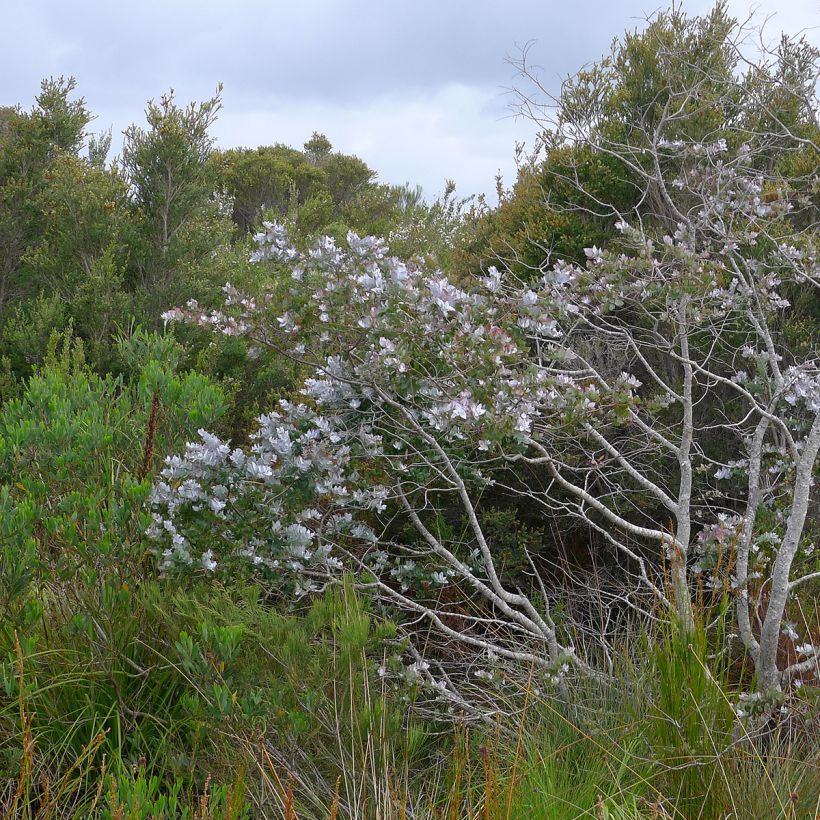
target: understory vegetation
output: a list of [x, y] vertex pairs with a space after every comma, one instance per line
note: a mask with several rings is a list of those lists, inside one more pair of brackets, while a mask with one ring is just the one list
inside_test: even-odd
[[718, 4], [706, 17], [661, 11], [550, 97], [522, 54], [516, 100], [542, 134], [497, 205], [458, 196], [451, 182], [432, 204], [415, 187], [383, 184], [363, 159], [335, 151], [327, 136], [314, 132], [301, 149], [281, 145], [219, 150], [211, 135], [221, 96], [184, 106], [170, 93], [148, 104], [145, 123], [126, 129], [121, 156], [110, 160], [110, 135], [90, 133], [92, 118], [72, 79], [46, 79], [32, 108], [0, 108], [0, 815], [10, 818], [392, 820], [817, 818], [820, 814], [820, 509], [820, 106], [820, 54], [803, 39], [785, 36], [768, 52]]

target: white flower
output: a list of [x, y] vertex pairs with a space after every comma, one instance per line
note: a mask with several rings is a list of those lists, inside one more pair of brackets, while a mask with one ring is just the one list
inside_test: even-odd
[[249, 476], [254, 479], [263, 480], [272, 477], [273, 471], [271, 467], [267, 464], [255, 459], [249, 459], [245, 464], [245, 468]]
[[459, 418], [464, 420], [473, 419], [478, 419], [486, 413], [486, 409], [481, 403], [477, 403], [472, 400], [469, 393], [465, 391], [456, 399], [452, 400], [449, 404], [449, 411], [453, 419]]
[[496, 293], [501, 290], [501, 274], [494, 265], [488, 269], [488, 275], [484, 280], [485, 287], [492, 293]]
[[794, 641], [798, 640], [799, 636], [795, 629], [796, 623], [790, 622], [784, 625], [781, 631], [783, 635]]
[[226, 502], [220, 499], [215, 497], [211, 497], [208, 502], [211, 509], [214, 513], [219, 514], [223, 511], [226, 506]]
[[628, 387], [638, 389], [643, 383], [633, 375], [626, 372], [622, 371], [618, 377], [618, 381]]
[[296, 548], [303, 548], [311, 544], [314, 538], [314, 533], [310, 530], [301, 524], [295, 523], [286, 527], [284, 533], [289, 545]]
[[161, 314], [162, 319], [165, 327], [169, 324], [167, 323], [181, 320], [185, 317], [182, 311], [177, 308], [173, 308], [173, 309], [166, 311]]

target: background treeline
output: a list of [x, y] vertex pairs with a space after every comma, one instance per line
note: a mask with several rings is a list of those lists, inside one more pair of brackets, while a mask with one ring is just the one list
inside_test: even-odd
[[[89, 133], [93, 116], [76, 92], [74, 79], [46, 79], [32, 109], [0, 108], [0, 362], [3, 399], [12, 396], [43, 360], [51, 333], [71, 327], [73, 335], [84, 342], [86, 363], [101, 374], [117, 369], [111, 341], [138, 326], [147, 331], [162, 329], [161, 312], [195, 297], [203, 306], [214, 306], [226, 281], [251, 288], [271, 284], [249, 281], [250, 234], [266, 219], [285, 221], [303, 243], [325, 233], [343, 239], [348, 230], [390, 237], [394, 252], [435, 254], [446, 260], [450, 252], [446, 232], [452, 231], [464, 204], [456, 201], [450, 184], [442, 201], [429, 206], [418, 188], [382, 184], [362, 159], [334, 151], [327, 137], [314, 133], [301, 150], [278, 144], [251, 149], [216, 150], [210, 129], [221, 107], [219, 92], [206, 102], [181, 107], [171, 93], [147, 104], [145, 124], [125, 129], [121, 155], [108, 162], [112, 135]], [[198, 368], [220, 368], [216, 353]], [[188, 354], [199, 352], [194, 340]]]

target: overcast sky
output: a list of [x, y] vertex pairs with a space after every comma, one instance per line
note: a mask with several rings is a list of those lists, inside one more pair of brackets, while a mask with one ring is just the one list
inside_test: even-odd
[[[422, 184], [428, 197], [440, 192], [447, 177], [455, 180], [462, 194], [486, 192], [494, 202], [494, 177], [499, 170], [509, 182], [514, 175], [513, 153], [516, 141], [533, 139], [533, 127], [510, 116], [507, 90], [516, 80], [508, 60], [527, 41], [534, 41], [532, 55], [547, 83], [557, 87], [562, 78], [603, 54], [613, 38], [662, 5], [642, 0], [253, 0], [138, 0], [130, 3], [81, 0], [4, 0], [0, 41], [0, 104], [31, 105], [43, 76], [73, 75], [96, 118], [92, 131], [112, 127], [117, 151], [122, 130], [133, 121], [142, 122], [145, 101], [173, 87], [181, 102], [209, 97], [219, 81], [224, 82], [224, 109], [214, 130], [220, 146], [253, 146], [280, 142], [300, 147], [315, 129], [326, 134], [336, 149], [361, 156], [385, 182]], [[767, 28], [773, 40], [781, 28], [792, 33], [806, 28], [809, 39], [820, 45], [820, 0], [763, 0], [754, 4], [759, 20], [773, 14]], [[691, 13], [702, 13], [713, 5], [707, 0], [688, 0], [683, 6]], [[730, 9], [746, 18], [750, 4], [731, 0]]]

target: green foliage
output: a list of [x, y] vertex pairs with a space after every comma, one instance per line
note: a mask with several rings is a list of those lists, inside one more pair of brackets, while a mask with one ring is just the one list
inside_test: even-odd
[[[377, 620], [350, 587], [330, 591], [299, 615], [284, 616], [267, 606], [256, 588], [237, 586], [230, 590], [203, 583], [173, 588], [169, 582], [144, 580], [126, 570], [117, 578], [78, 574], [73, 589], [61, 585], [61, 597], [49, 596], [37, 614], [38, 631], [16, 652], [5, 653], [0, 669], [0, 735], [8, 749], [20, 749], [17, 721], [21, 700], [31, 719], [32, 744], [38, 765], [54, 775], [95, 748], [81, 799], [92, 800], [103, 754], [113, 778], [107, 790], [109, 806], [140, 806], [146, 817], [163, 807], [200, 805], [209, 780], [234, 783], [231, 789], [212, 789], [209, 803], [214, 817], [221, 817], [220, 801], [241, 815], [242, 792], [260, 785], [244, 781], [241, 772], [255, 767], [261, 741], [268, 759], [305, 759], [310, 775], [334, 783], [349, 763], [338, 758], [339, 747], [373, 754], [372, 764], [385, 771], [398, 755], [412, 764], [425, 742], [425, 732], [408, 724], [404, 706], [376, 683], [375, 666], [395, 632], [391, 624]], [[13, 754], [8, 758], [11, 773], [23, 762]], [[298, 799], [311, 800], [310, 791]]]
[[86, 273], [77, 284], [69, 303], [75, 331], [85, 342], [89, 364], [99, 373], [107, 373], [112, 367], [112, 339], [118, 328], [126, 324], [134, 307], [134, 299], [125, 291], [123, 270], [118, 259], [118, 253], [113, 245], [105, 249], [90, 265]]
[[142, 275], [152, 281], [166, 279], [182, 249], [178, 236], [180, 231], [199, 212], [212, 190], [207, 167], [214, 139], [208, 133], [221, 106], [221, 87], [213, 98], [198, 105], [192, 103], [184, 109], [176, 105], [173, 93], [163, 95], [158, 104], [150, 100], [146, 110], [147, 130], [134, 125], [126, 129], [122, 159], [123, 167], [140, 219], [139, 229], [144, 246], [140, 267]]
[[614, 46], [612, 55], [589, 73], [581, 72], [577, 82], [562, 100], [567, 118], [578, 116], [583, 120], [589, 117], [591, 90], [597, 86], [596, 70], [604, 74], [608, 92], [601, 102], [601, 128], [609, 133], [612, 139], [638, 144], [643, 139], [642, 134], [651, 134], [663, 111], [670, 103], [679, 106], [680, 97], [674, 96], [681, 89], [698, 89], [676, 113], [679, 132], [666, 138], [688, 139], [695, 142], [710, 138], [737, 112], [724, 108], [725, 89], [737, 65], [738, 55], [730, 40], [735, 21], [729, 16], [725, 2], [717, 2], [709, 14], [699, 17], [689, 17], [678, 7], [655, 15], [645, 30], [628, 33]]
[[100, 820], [117, 820], [124, 817], [133, 820], [208, 820], [245, 820], [251, 817], [250, 808], [242, 799], [241, 783], [234, 786], [216, 786], [204, 792], [200, 797], [185, 794], [183, 781], [179, 779], [166, 786], [157, 775], [146, 776], [144, 767], [138, 767], [135, 772], [111, 779], [107, 795], [107, 804], [100, 814]]
[[731, 687], [719, 666], [715, 677], [706, 671], [713, 644], [701, 627], [691, 636], [674, 623], [663, 623], [652, 636], [635, 631], [615, 650], [610, 680], [577, 679], [560, 700], [538, 690], [534, 678], [518, 689], [509, 686], [498, 698], [513, 720], [500, 723], [511, 731], [506, 734], [478, 728], [456, 735], [451, 761], [441, 787], [449, 816], [531, 818], [680, 818], [811, 818], [816, 810], [820, 768], [814, 728], [769, 735], [764, 739], [747, 735], [732, 715]]
[[[0, 606], [0, 745], [7, 751], [0, 793], [12, 794], [34, 768], [62, 791], [52, 799], [58, 813], [70, 806], [96, 806], [100, 817], [245, 817], [247, 812], [235, 765], [255, 766], [256, 737], [267, 732], [273, 755], [313, 748], [316, 768], [335, 778], [341, 771], [333, 753], [337, 728], [350, 743], [378, 736], [382, 765], [410, 737], [416, 749], [419, 735], [405, 732], [405, 715], [369, 683], [394, 627], [376, 620], [350, 587], [331, 591], [301, 615], [284, 616], [269, 607], [254, 588], [229, 590], [196, 582], [186, 588], [156, 577], [156, 560], [143, 536], [149, 521], [145, 508], [152, 466], [164, 454], [177, 449], [201, 426], [211, 426], [222, 410], [220, 392], [201, 374], [175, 375], [181, 351], [175, 340], [137, 329], [116, 343], [120, 377], [98, 377], [85, 366], [82, 344], [67, 334], [52, 337], [40, 365], [20, 396], [5, 403], [0, 411]], [[26, 786], [26, 802], [33, 814], [51, 804]], [[210, 774], [232, 787], [207, 787]], [[105, 771], [110, 772], [109, 785], [97, 787]], [[235, 737], [242, 737], [238, 759]]]
[[27, 251], [21, 261], [37, 290], [60, 295], [65, 301], [70, 301], [76, 289], [90, 273], [96, 261], [105, 255], [110, 257], [111, 264], [121, 268], [124, 263], [124, 246], [127, 228], [126, 185], [120, 176], [112, 171], [93, 166], [73, 154], [60, 154], [49, 166], [37, 204], [42, 216], [42, 226], [36, 241]]
[[58, 295], [41, 295], [30, 301], [19, 304], [9, 317], [0, 331], [0, 339], [10, 373], [21, 379], [29, 376], [37, 365], [41, 364], [46, 354], [48, 344], [54, 333], [63, 331], [69, 324], [64, 303]]
[[[150, 520], [143, 508], [151, 487], [147, 479], [158, 456], [172, 451], [194, 435], [197, 428], [218, 418], [224, 408], [219, 390], [198, 373], [178, 377], [161, 362], [146, 361], [137, 380], [127, 384], [120, 378], [96, 376], [85, 367], [81, 344], [68, 335], [52, 337], [44, 365], [30, 378], [22, 395], [5, 403], [0, 410], [0, 545], [3, 566], [16, 568], [3, 574], [1, 598], [8, 612], [28, 605], [15, 603], [30, 593], [22, 581], [69, 579], [80, 567], [112, 569], [122, 561], [142, 559], [145, 547], [142, 535]], [[12, 631], [26, 626], [9, 617], [3, 622], [4, 646], [10, 648]]]
[[0, 358], [0, 406], [5, 401], [18, 395], [20, 389], [20, 385], [12, 369], [11, 360], [5, 355]]
[[[247, 234], [260, 224], [263, 217], [280, 221], [291, 220], [305, 237], [324, 232], [337, 220], [345, 221], [345, 209], [357, 205], [360, 197], [366, 197], [378, 188], [373, 183], [375, 173], [358, 157], [332, 152], [332, 146], [324, 135], [314, 134], [303, 152], [280, 144], [252, 149], [232, 149], [217, 153], [212, 161], [219, 188], [230, 204], [233, 220], [241, 237]], [[354, 218], [349, 227], [362, 228]]]
[[[770, 136], [788, 128], [803, 141], [767, 156], [767, 171], [796, 207], [792, 223], [809, 235], [820, 205], [816, 184], [818, 131], [799, 94], [783, 95], [762, 72], [751, 71], [743, 81], [761, 103], [751, 108], [725, 96], [722, 81], [739, 71], [724, 4], [694, 19], [674, 8], [616, 42], [609, 56], [564, 86], [561, 116], [578, 138], [565, 142], [544, 133], [544, 152], [525, 164], [497, 207], [457, 198], [450, 182], [438, 202], [426, 203], [419, 188], [381, 184], [363, 159], [334, 151], [329, 139], [316, 131], [300, 150], [283, 145], [216, 151], [211, 133], [221, 96], [182, 108], [171, 93], [148, 105], [145, 125], [127, 128], [121, 165], [106, 165], [111, 133], [87, 137], [91, 116], [72, 79], [46, 79], [32, 109], [0, 108], [0, 813], [7, 817], [186, 818], [312, 817], [633, 818], [814, 817], [820, 788], [816, 688], [777, 694], [790, 709], [789, 724], [759, 739], [732, 712], [737, 692], [716, 634], [700, 627], [689, 634], [668, 623], [648, 635], [620, 629], [626, 644], [611, 646], [612, 680], [573, 680], [559, 699], [509, 678], [487, 697], [493, 725], [461, 726], [461, 714], [418, 708], [419, 689], [378, 673], [402, 671], [407, 659], [391, 618], [355, 588], [354, 578], [297, 602], [252, 585], [242, 570], [226, 587], [201, 568], [186, 579], [164, 577], [146, 532], [152, 479], [160, 462], [206, 426], [245, 443], [254, 417], [295, 392], [304, 369], [271, 350], [249, 352], [247, 341], [186, 328], [159, 335], [160, 312], [192, 298], [213, 306], [226, 279], [254, 294], [271, 289], [276, 310], [289, 297], [290, 277], [276, 264], [248, 267], [249, 235], [264, 217], [286, 221], [301, 248], [323, 233], [344, 244], [348, 230], [383, 236], [402, 258], [425, 257], [462, 282], [501, 258], [525, 281], [559, 258], [582, 263], [589, 245], [618, 250], [614, 212], [664, 221], [659, 203], [639, 199], [633, 171], [641, 162], [642, 140], [676, 92], [697, 85], [666, 138], [717, 140], [728, 122]], [[496, 507], [489, 490], [479, 514], [505, 579], [531, 585], [529, 554], [548, 559], [554, 544], [528, 510]], [[820, 303], [810, 287], [785, 294], [795, 307], [777, 331], [795, 354], [815, 351]], [[773, 57], [777, 76], [805, 77], [815, 55], [806, 43], [784, 39]], [[437, 535], [469, 552], [461, 521], [446, 507], [430, 522]], [[633, 168], [585, 144], [589, 136], [635, 147]], [[422, 559], [412, 588], [421, 598], [442, 592], [422, 579]], [[759, 529], [783, 529], [776, 509], [758, 517]], [[801, 633], [811, 636], [817, 612], [801, 615]], [[715, 408], [701, 401], [697, 423], [707, 425]], [[646, 512], [646, 502], [636, 493], [622, 503]], [[571, 633], [573, 620], [562, 613], [560, 629]], [[410, 546], [406, 531], [390, 535]]]
[[364, 161], [354, 156], [337, 153], [330, 153], [320, 161], [319, 166], [326, 175], [327, 179], [327, 188], [335, 207], [339, 211], [352, 202], [375, 178], [376, 172], [369, 168]]
[[549, 540], [543, 527], [530, 527], [521, 521], [515, 509], [492, 508], [482, 512], [481, 517], [482, 526], [493, 544], [498, 556], [498, 565], [505, 578], [512, 579], [516, 586], [521, 585], [523, 580], [522, 573], [530, 573], [530, 560], [533, 556], [538, 557]]
[[549, 806], [549, 817], [558, 820], [589, 816], [595, 816], [609, 820], [637, 820], [645, 815], [640, 807], [645, 804], [646, 785], [641, 782], [643, 764], [633, 750], [612, 745], [613, 738], [600, 739], [585, 735], [584, 727], [574, 724], [563, 716], [557, 714], [550, 726], [542, 728], [537, 736], [528, 736], [520, 782], [512, 789], [510, 818], [533, 818]]
[[386, 642], [396, 634], [394, 625], [376, 620], [365, 602], [348, 583], [338, 589], [330, 589], [300, 614], [285, 616], [264, 606], [255, 587], [209, 596], [178, 595], [171, 599], [190, 628], [181, 631], [173, 646], [182, 669], [197, 682], [197, 690], [185, 695], [186, 715], [205, 723], [240, 714], [252, 719], [265, 718], [270, 746], [279, 754], [288, 755], [294, 749], [310, 750], [310, 763], [335, 781], [342, 763], [326, 745], [338, 732], [345, 747], [376, 741], [375, 760], [385, 767], [393, 754], [405, 747], [405, 716], [390, 694], [374, 683], [376, 663], [386, 650]]
[[231, 205], [233, 220], [240, 236], [250, 233], [260, 222], [264, 212], [269, 211], [277, 218], [282, 219], [293, 209], [298, 207], [327, 189], [327, 176], [301, 152], [283, 145], [275, 145], [253, 149], [232, 149], [218, 153], [214, 158], [213, 163], [219, 186]]
[[[72, 324], [75, 334], [85, 341], [87, 362], [100, 376], [119, 367], [110, 346], [116, 335], [135, 323], [157, 330], [161, 312], [194, 298], [204, 306], [214, 305], [226, 280], [252, 290], [260, 284], [248, 267], [249, 246], [243, 238], [264, 216], [290, 221], [305, 242], [330, 229], [342, 242], [351, 227], [361, 233], [388, 234], [422, 207], [401, 189], [374, 184], [375, 173], [360, 159], [335, 152], [327, 138], [315, 134], [302, 151], [282, 145], [214, 152], [211, 128], [221, 106], [220, 93], [200, 104], [179, 105], [172, 92], [147, 105], [146, 125], [127, 128], [121, 163], [106, 167], [110, 136], [88, 137], [87, 159], [80, 154], [90, 116], [83, 100], [72, 100], [75, 81], [47, 80], [32, 112], [4, 108], [0, 117], [0, 249], [0, 359], [5, 360], [3, 395], [12, 395], [16, 381], [27, 378], [42, 359], [50, 333]], [[219, 373], [237, 399], [237, 414], [259, 406], [272, 390], [289, 383], [288, 367], [280, 363], [259, 370], [270, 374], [255, 387], [244, 366], [225, 373], [228, 358], [201, 334], [181, 332], [179, 337], [188, 347], [186, 363], [197, 361], [209, 372]], [[229, 427], [244, 436], [248, 423], [238, 421]], [[435, 241], [432, 227], [421, 242]]]
[[344, 243], [348, 229], [363, 235], [395, 236], [398, 249], [409, 251], [408, 255], [430, 252], [433, 247], [443, 254], [451, 237], [446, 228], [459, 222], [464, 203], [456, 201], [449, 188], [442, 202], [430, 207], [423, 202], [420, 189], [375, 183], [376, 173], [357, 157], [332, 151], [332, 145], [325, 135], [314, 133], [302, 151], [279, 144], [251, 149], [234, 149], [218, 152], [210, 160], [220, 193], [227, 201], [239, 238], [249, 234], [265, 219], [289, 222], [297, 242], [306, 243], [325, 233]]
[[725, 747], [731, 742], [735, 719], [727, 691], [726, 671], [709, 658], [705, 630], [699, 625], [692, 634], [672, 623], [666, 626], [657, 637], [656, 642], [647, 653], [650, 660], [646, 673], [650, 676], [643, 690], [648, 696], [646, 703], [636, 704], [648, 742], [657, 760], [665, 765], [663, 793], [676, 795], [676, 807], [684, 817], [711, 816], [719, 816], [719, 804], [727, 797], [719, 793], [721, 756]]
[[304, 151], [309, 161], [317, 166], [322, 160], [326, 158], [332, 149], [332, 145], [329, 140], [325, 135], [314, 131], [310, 139], [304, 145]]
[[27, 278], [20, 269], [21, 259], [41, 234], [43, 217], [40, 196], [48, 181], [48, 169], [59, 157], [76, 155], [84, 136], [84, 130], [91, 118], [83, 100], [69, 100], [75, 88], [75, 80], [62, 78], [43, 81], [35, 106], [29, 114], [17, 109], [4, 109], [0, 131], [0, 317], [11, 299], [31, 294], [31, 288]]
[[497, 209], [474, 215], [470, 234], [456, 256], [455, 271], [462, 276], [474, 275], [501, 260], [525, 281], [534, 280], [540, 271], [559, 260], [580, 263], [585, 260], [584, 247], [610, 247], [616, 235], [612, 210], [599, 207], [600, 202], [612, 203], [622, 212], [630, 212], [636, 201], [637, 193], [624, 167], [614, 158], [589, 152], [583, 145], [553, 148], [540, 164], [526, 164], [521, 167], [513, 191], [503, 198]]
[[29, 115], [15, 109], [5, 109], [0, 130], [0, 253], [0, 352], [17, 378], [26, 378], [42, 357], [49, 334], [73, 322], [74, 332], [85, 340], [88, 361], [101, 375], [111, 369], [110, 342], [119, 328], [128, 326], [132, 318], [156, 329], [163, 309], [196, 296], [207, 303], [227, 279], [241, 280], [246, 253], [230, 248], [231, 224], [211, 199], [213, 180], [208, 162], [212, 144], [208, 132], [219, 106], [218, 96], [200, 106], [177, 107], [171, 94], [148, 106], [148, 130], [133, 126], [126, 134], [123, 169], [105, 167], [106, 139], [89, 141], [89, 159], [78, 156], [89, 115], [82, 100], [70, 101], [74, 80], [45, 81], [37, 106]]
[[157, 328], [161, 313], [169, 307], [196, 298], [208, 304], [234, 271], [239, 258], [230, 245], [232, 229], [229, 219], [211, 197], [217, 184], [212, 164], [213, 138], [209, 131], [221, 107], [221, 86], [214, 97], [202, 103], [179, 107], [172, 93], [164, 95], [158, 103], [150, 102], [146, 111], [147, 128], [132, 126], [126, 130], [122, 158], [123, 171], [129, 187], [133, 237], [129, 242], [129, 260], [125, 278], [126, 288], [134, 293], [133, 312], [141, 323]]

